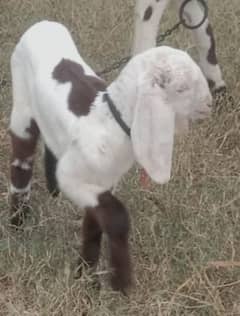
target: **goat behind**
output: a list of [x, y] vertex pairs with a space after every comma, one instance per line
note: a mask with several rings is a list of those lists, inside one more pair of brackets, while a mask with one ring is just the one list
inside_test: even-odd
[[[159, 1], [155, 0], [136, 0], [134, 25], [135, 23], [133, 47], [133, 53], [136, 54], [152, 47], [156, 47], [156, 41], [159, 23], [161, 20], [163, 14], [170, 2], [173, 2], [179, 11], [180, 7], [187, 0], [163, 0]], [[222, 77], [221, 69], [220, 69], [217, 58], [215, 40], [212, 26], [207, 18], [202, 25], [192, 31], [193, 38], [194, 38], [199, 55], [199, 63], [208, 81], [210, 87], [213, 92], [219, 92], [224, 89], [225, 83]], [[197, 25], [203, 19], [203, 14], [201, 6], [197, 0], [191, 0], [187, 2], [183, 12], [185, 21], [191, 26]]]

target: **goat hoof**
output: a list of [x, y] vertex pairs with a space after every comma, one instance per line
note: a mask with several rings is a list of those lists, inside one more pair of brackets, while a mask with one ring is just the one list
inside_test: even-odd
[[77, 265], [77, 267], [74, 274], [74, 278], [76, 279], [80, 279], [82, 275], [84, 267], [84, 264], [81, 259], [80, 259]]
[[101, 283], [98, 276], [97, 275], [93, 275], [91, 282], [91, 286], [94, 290], [99, 291], [101, 290]]
[[77, 279], [81, 278], [82, 274], [83, 274], [83, 270], [85, 270], [89, 269], [89, 266], [86, 261], [84, 261], [82, 257], [79, 257], [78, 261], [77, 259], [77, 267], [75, 271], [75, 279]]
[[222, 95], [226, 94], [227, 90], [226, 86], [222, 86], [214, 90], [213, 95], [215, 96]]
[[214, 100], [213, 113], [219, 115], [220, 115], [223, 113], [229, 113], [233, 112], [236, 108], [236, 103], [233, 97], [232, 96], [225, 87], [221, 87], [214, 92]]
[[22, 226], [25, 220], [25, 213], [24, 215], [21, 211], [21, 213], [11, 216], [10, 222], [12, 226], [18, 227]]
[[58, 189], [54, 189], [56, 190], [49, 191], [50, 195], [54, 198], [58, 197], [58, 196], [60, 192]]
[[22, 226], [25, 221], [27, 217], [30, 212], [30, 207], [28, 203], [27, 197], [24, 195], [16, 193], [15, 193], [11, 195], [10, 206], [10, 224], [16, 227], [18, 227]]
[[[83, 274], [83, 270], [88, 270], [89, 272], [93, 270], [93, 268], [91, 267], [80, 258], [78, 262], [77, 270], [76, 270], [74, 278], [76, 279], [80, 279], [81, 278]], [[99, 278], [96, 274], [92, 274], [92, 277], [90, 283], [91, 283], [91, 287], [98, 291], [101, 289], [101, 284]]]
[[132, 283], [130, 279], [127, 279], [123, 280], [118, 277], [115, 275], [113, 275], [111, 279], [111, 285], [113, 290], [119, 292], [121, 292], [124, 296], [128, 296], [130, 287], [131, 287], [131, 283]]
[[10, 224], [15, 227], [17, 228], [21, 227], [24, 223], [30, 211], [30, 207], [25, 205], [20, 209], [16, 211], [15, 209], [11, 210]]

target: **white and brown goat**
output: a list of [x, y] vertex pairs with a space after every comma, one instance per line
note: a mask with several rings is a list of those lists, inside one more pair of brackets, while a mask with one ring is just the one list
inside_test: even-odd
[[[156, 41], [159, 23], [164, 12], [171, 0], [136, 0], [135, 15], [134, 21], [135, 21], [134, 41], [133, 48], [133, 54], [137, 54], [145, 50], [156, 46]], [[218, 64], [216, 52], [215, 41], [213, 31], [208, 19], [207, 18], [202, 25], [192, 30], [192, 33], [195, 40], [199, 55], [199, 64], [208, 81], [210, 87], [213, 92], [216, 92], [224, 90], [225, 85], [220, 68]], [[179, 11], [184, 3], [184, 11], [183, 9], [184, 18], [189, 26], [197, 26], [203, 19], [203, 11], [201, 5], [198, 0], [174, 0], [176, 6]]]
[[111, 267], [113, 268], [112, 287], [123, 291], [129, 286], [131, 279], [131, 268], [128, 242], [129, 224], [128, 213], [124, 206], [111, 192], [112, 188], [137, 160], [156, 183], [166, 183], [170, 178], [174, 134], [179, 131], [175, 129], [175, 120], [178, 126], [183, 126], [182, 122], [202, 118], [210, 114], [211, 96], [207, 82], [199, 67], [186, 52], [164, 46], [151, 49], [132, 58], [117, 78], [108, 87], [82, 59], [67, 29], [62, 25], [55, 22], [43, 21], [32, 26], [21, 38], [12, 55], [11, 64], [13, 91], [13, 105], [10, 123], [12, 145], [11, 176], [10, 192], [11, 196], [12, 224], [21, 225], [29, 197], [35, 148], [40, 135], [47, 147], [46, 156], [46, 172], [49, 190], [53, 195], [59, 189], [80, 208], [85, 210], [82, 232], [83, 240], [82, 258], [89, 266], [93, 266], [98, 262], [102, 232], [109, 237]]

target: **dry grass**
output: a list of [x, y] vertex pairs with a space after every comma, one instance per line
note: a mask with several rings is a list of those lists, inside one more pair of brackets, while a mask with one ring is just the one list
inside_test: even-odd
[[[79, 280], [74, 280], [72, 271], [78, 254], [81, 212], [62, 197], [56, 200], [49, 198], [46, 192], [41, 161], [41, 157], [37, 160], [33, 185], [32, 200], [33, 217], [28, 221], [21, 232], [13, 231], [8, 225], [8, 195], [7, 188], [9, 145], [7, 130], [11, 101], [9, 58], [16, 41], [26, 28], [36, 21], [46, 18], [61, 21], [69, 27], [85, 59], [97, 70], [104, 68], [108, 63], [130, 52], [133, 1], [91, 0], [72, 1], [54, 0], [0, 0], [0, 80], [7, 84], [0, 87], [0, 208], [1, 212], [0, 229], [0, 316], [7, 316], [61, 316], [89, 315], [104, 316], [152, 315], [173, 316], [227, 316], [240, 315], [240, 130], [239, 126], [240, 80], [240, 17], [239, 0], [209, 0], [211, 19], [215, 29], [219, 58], [230, 93], [236, 102], [231, 112], [225, 109], [220, 116], [213, 116], [211, 120], [193, 128], [186, 140], [177, 140], [174, 164], [173, 178], [167, 185], [161, 186], [152, 185], [151, 190], [145, 192], [139, 187], [137, 170], [133, 170], [123, 179], [118, 194], [131, 211], [132, 225], [131, 241], [135, 265], [136, 285], [128, 299], [112, 292], [106, 284], [99, 292], [92, 286], [92, 275], [85, 275]], [[166, 43], [186, 49], [195, 56], [195, 48], [187, 31], [181, 30], [178, 35], [174, 34]], [[165, 16], [162, 26], [163, 31], [175, 21], [174, 11]], [[97, 271], [104, 282], [107, 273], [104, 259]], [[115, 77], [116, 71], [106, 79], [110, 80]], [[225, 108], [231, 105], [225, 98]]]

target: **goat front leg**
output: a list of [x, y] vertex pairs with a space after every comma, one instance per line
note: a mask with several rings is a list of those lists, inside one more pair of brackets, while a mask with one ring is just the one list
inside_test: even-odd
[[156, 41], [158, 30], [159, 23], [164, 11], [166, 8], [170, 0], [137, 0], [136, 2], [134, 18], [134, 35], [132, 52], [134, 55], [142, 52], [148, 49], [156, 46]]
[[102, 235], [102, 231], [95, 214], [96, 209], [92, 208], [88, 208], [90, 209], [86, 209], [86, 213], [84, 217], [82, 228], [82, 251], [80, 263], [83, 261], [83, 263], [90, 267], [94, 267], [97, 263], [99, 259], [101, 243]]
[[120, 291], [125, 294], [127, 290], [130, 286], [132, 282], [132, 273], [130, 256], [129, 249], [128, 238], [130, 223], [128, 213], [126, 209], [122, 203], [108, 191], [99, 195], [99, 206], [95, 210], [95, 215], [102, 229], [102, 231], [106, 233], [108, 237], [110, 250], [110, 265], [112, 269], [111, 280], [112, 289]]
[[[28, 121], [29, 126], [27, 125], [25, 126], [25, 130], [27, 137], [25, 138], [18, 136], [17, 126], [11, 123], [11, 132], [12, 154], [10, 170], [10, 175], [11, 183], [10, 188], [11, 218], [11, 224], [16, 226], [20, 226], [22, 224], [28, 210], [28, 206], [27, 203], [29, 199], [32, 174], [33, 162], [34, 154], [39, 134], [38, 128], [34, 120], [32, 119]], [[20, 121], [17, 123], [20, 124]]]
[[122, 203], [108, 191], [103, 194], [103, 188], [96, 184], [87, 183], [82, 179], [90, 179], [91, 172], [87, 168], [85, 161], [81, 162], [81, 155], [79, 155], [77, 161], [80, 165], [76, 165], [76, 151], [73, 147], [59, 160], [57, 168], [57, 178], [61, 191], [80, 207], [86, 210], [86, 213], [83, 224], [83, 237], [82, 258], [88, 265], [92, 266], [96, 264], [98, 260], [100, 248], [101, 236], [102, 232], [106, 234], [109, 240], [110, 254], [110, 264], [113, 271], [111, 275], [111, 283], [114, 290], [119, 290], [125, 293], [127, 289], [131, 284], [131, 267], [128, 240], [129, 227], [130, 225], [127, 211]]
[[[111, 277], [111, 284], [113, 289], [120, 291], [125, 294], [131, 283], [131, 267], [128, 241], [129, 225], [129, 218], [126, 210], [122, 203], [109, 192], [106, 192], [99, 195], [99, 203], [95, 208], [87, 208], [83, 223], [82, 232], [83, 239], [82, 252], [80, 262], [88, 265], [88, 267], [93, 267], [98, 263], [99, 258], [101, 243], [102, 232], [106, 233], [108, 238], [110, 251], [110, 267], [112, 268]], [[81, 267], [79, 272], [81, 273]]]
[[[204, 23], [198, 28], [191, 30], [196, 43], [199, 54], [200, 64], [201, 68], [207, 79], [210, 87], [213, 92], [221, 90], [225, 87], [225, 83], [222, 77], [222, 74], [217, 60], [215, 40], [212, 28], [207, 18]], [[203, 18], [203, 11], [200, 5], [197, 0], [191, 0], [186, 6], [184, 10], [184, 17], [189, 25], [197, 25]], [[178, 7], [182, 4], [184, 0], [175, 0]]]

